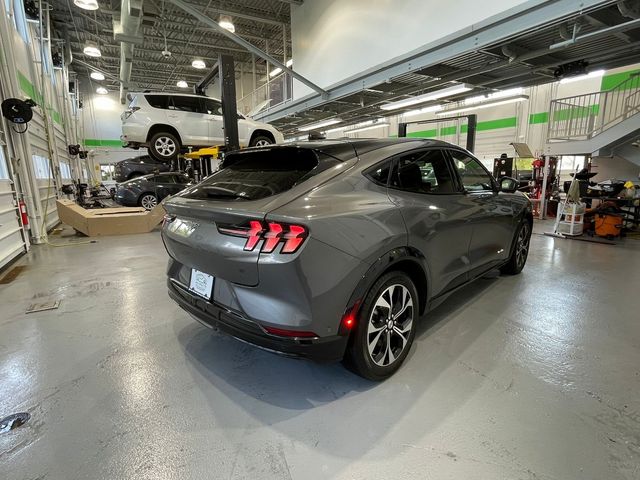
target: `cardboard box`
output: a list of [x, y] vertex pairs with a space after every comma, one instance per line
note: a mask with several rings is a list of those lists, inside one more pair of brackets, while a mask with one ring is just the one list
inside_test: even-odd
[[56, 202], [59, 217], [61, 221], [88, 236], [96, 236], [130, 234], [151, 232], [162, 220], [165, 212], [161, 204], [149, 212], [140, 207], [130, 208], [126, 207], [94, 209], [84, 209], [71, 200], [65, 199], [60, 199]]

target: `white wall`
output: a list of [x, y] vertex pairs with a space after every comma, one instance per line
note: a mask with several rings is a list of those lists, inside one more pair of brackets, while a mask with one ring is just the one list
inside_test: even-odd
[[[470, 26], [513, 7], [523, 4], [527, 0], [459, 0], [453, 1], [431, 0], [307, 0], [300, 6], [292, 6], [292, 46], [295, 70], [321, 87], [326, 87], [391, 59]], [[309, 88], [296, 81], [294, 85], [294, 98], [299, 98], [311, 92]]]

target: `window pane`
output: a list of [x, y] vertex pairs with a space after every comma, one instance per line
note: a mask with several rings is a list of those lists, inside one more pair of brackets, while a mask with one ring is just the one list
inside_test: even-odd
[[462, 152], [452, 150], [450, 152], [454, 160], [454, 164], [458, 171], [463, 185], [465, 189], [470, 192], [479, 191], [493, 191], [493, 185], [492, 178], [478, 160], [467, 155]]
[[454, 193], [456, 192], [454, 183], [448, 167], [446, 158], [441, 150], [431, 150], [411, 153], [400, 158], [394, 171], [391, 181], [391, 186], [404, 190], [419, 193], [439, 194]]
[[370, 178], [376, 183], [387, 186], [387, 184], [391, 163], [391, 161], [387, 161], [387, 162], [375, 167], [367, 172], [366, 175]]
[[49, 159], [38, 155], [33, 155], [32, 158], [35, 176], [36, 178], [41, 179], [47, 179], [52, 178], [51, 173], [49, 162]]
[[169, 106], [169, 110], [170, 109], [181, 111], [198, 113], [202, 113], [201, 99], [197, 97], [177, 96], [172, 96], [172, 105]]
[[206, 113], [213, 115], [222, 115], [222, 103], [212, 99], [205, 99], [205, 103]]
[[[154, 108], [163, 109], [167, 109], [169, 96], [165, 95], [145, 95], [147, 102]], [[131, 102], [130, 106], [134, 105], [135, 99]]]
[[7, 162], [4, 149], [4, 146], [0, 145], [0, 179], [9, 179], [8, 169]]

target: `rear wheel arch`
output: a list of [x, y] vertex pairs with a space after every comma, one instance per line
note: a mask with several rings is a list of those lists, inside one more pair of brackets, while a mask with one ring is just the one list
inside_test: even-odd
[[179, 133], [176, 128], [166, 124], [154, 124], [149, 130], [147, 136], [146, 141], [149, 142], [153, 136], [159, 133], [169, 133], [173, 135], [177, 138], [181, 145], [183, 145], [183, 142]]
[[425, 264], [424, 258], [421, 253], [409, 247], [404, 246], [395, 248], [378, 257], [372, 264], [369, 269], [360, 280], [351, 296], [345, 312], [350, 311], [357, 302], [361, 302], [378, 279], [387, 273], [393, 271], [400, 271], [406, 273], [412, 280], [418, 292], [419, 304], [419, 315], [425, 313], [428, 301], [430, 295], [429, 291], [428, 270]]

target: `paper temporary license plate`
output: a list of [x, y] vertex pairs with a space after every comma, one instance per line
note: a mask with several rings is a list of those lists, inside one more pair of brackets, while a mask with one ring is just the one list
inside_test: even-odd
[[208, 274], [199, 271], [195, 269], [192, 269], [189, 289], [194, 293], [208, 300], [211, 298], [214, 281], [214, 277]]

